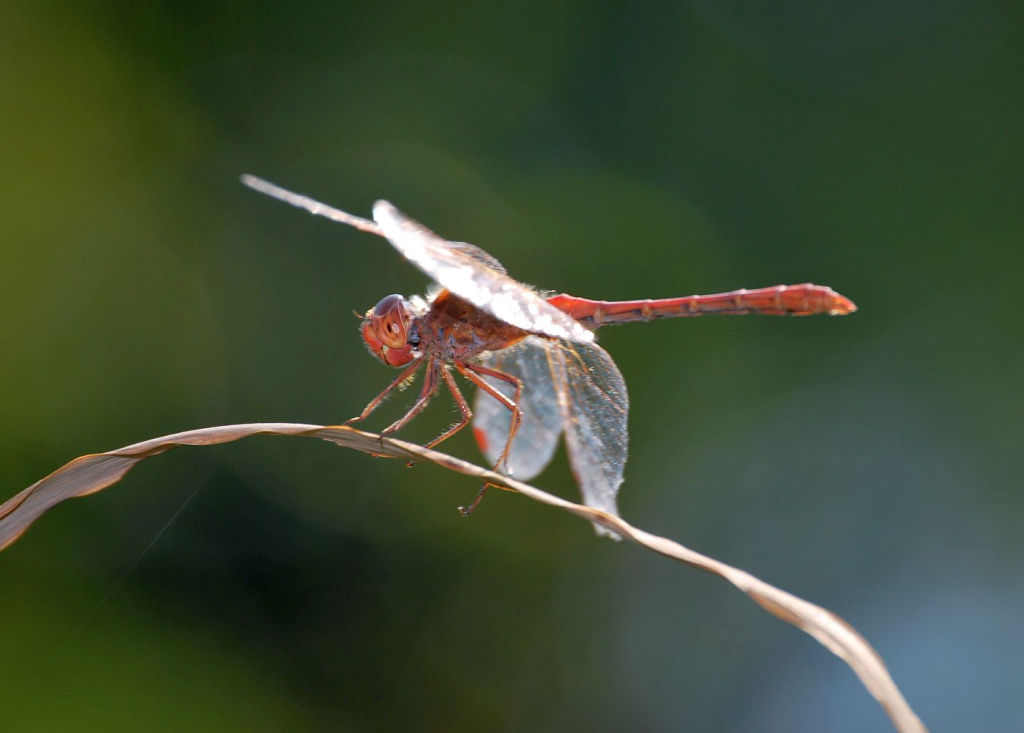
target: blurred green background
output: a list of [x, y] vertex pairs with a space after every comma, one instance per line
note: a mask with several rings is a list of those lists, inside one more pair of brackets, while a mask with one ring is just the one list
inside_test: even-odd
[[[123, 3], [7, 2], [0, 5], [0, 350], [3, 499], [74, 457], [189, 428], [249, 421], [336, 423], [356, 413], [394, 374], [364, 353], [353, 316], [389, 292], [421, 293], [425, 279], [379, 240], [309, 216], [241, 187], [237, 175], [251, 171], [361, 215], [384, 196], [446, 236], [481, 244], [526, 283], [600, 299], [654, 297], [809, 281], [835, 286], [862, 309], [845, 319], [708, 318], [608, 328], [600, 334], [631, 386], [631, 457], [619, 502], [624, 518], [739, 566], [843, 615], [879, 649], [910, 702], [933, 730], [1008, 730], [1019, 726], [1024, 504], [1021, 500], [1024, 326], [1019, 287], [1024, 265], [1024, 9], [1006, 2], [802, 3], [783, 5], [698, 1], [660, 4]], [[265, 437], [217, 448], [180, 450], [143, 464], [114, 489], [57, 507], [0, 557], [0, 688], [5, 730], [605, 730], [884, 731], [887, 719], [847, 667], [806, 636], [770, 617], [720, 580], [595, 536], [588, 524], [499, 491], [468, 521], [456, 513], [478, 484], [424, 464], [412, 468], [312, 441]], [[452, 420], [452, 404], [440, 399], [403, 436], [424, 439]], [[562, 450], [536, 484], [571, 498], [577, 495]], [[467, 433], [446, 445], [454, 454], [480, 460]], [[380, 429], [403, 406], [399, 399], [367, 426]]]

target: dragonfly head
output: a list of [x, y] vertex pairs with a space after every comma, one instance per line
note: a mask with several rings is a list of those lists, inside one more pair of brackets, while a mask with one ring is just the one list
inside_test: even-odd
[[412, 316], [405, 300], [401, 295], [393, 294], [385, 297], [372, 309], [368, 311], [362, 321], [361, 332], [364, 343], [373, 355], [389, 366], [399, 367], [407, 364], [417, 357], [418, 337], [414, 336], [415, 344], [410, 341], [410, 327], [412, 323]]

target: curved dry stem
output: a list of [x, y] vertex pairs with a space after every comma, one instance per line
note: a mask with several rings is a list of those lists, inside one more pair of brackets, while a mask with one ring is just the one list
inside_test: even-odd
[[847, 663], [885, 710], [899, 732], [917, 732], [927, 730], [898, 690], [880, 656], [856, 630], [837, 615], [767, 583], [746, 572], [703, 555], [674, 541], [639, 530], [619, 517], [556, 497], [539, 489], [449, 455], [410, 443], [346, 427], [283, 423], [254, 423], [206, 428], [173, 434], [103, 453], [85, 455], [75, 459], [0, 505], [0, 550], [13, 543], [42, 513], [65, 499], [88, 495], [118, 482], [137, 462], [183, 445], [216, 445], [259, 434], [288, 435], [318, 438], [371, 454], [426, 460], [445, 468], [511, 489], [539, 502], [554, 506], [602, 526], [657, 553], [726, 579], [774, 616], [806, 632]]

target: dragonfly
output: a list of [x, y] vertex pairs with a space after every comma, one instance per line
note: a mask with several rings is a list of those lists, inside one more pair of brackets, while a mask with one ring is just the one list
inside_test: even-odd
[[[382, 199], [374, 203], [372, 222], [248, 174], [240, 177], [245, 186], [311, 213], [386, 238], [401, 255], [436, 283], [426, 296], [387, 295], [361, 317], [360, 334], [371, 355], [401, 372], [350, 423], [366, 420], [393, 392], [405, 387], [421, 369], [425, 372], [419, 395], [405, 413], [382, 431], [386, 435], [396, 432], [413, 420], [442, 388], [450, 393], [460, 418], [424, 446], [431, 449], [472, 423], [475, 440], [496, 472], [529, 481], [548, 465], [563, 435], [570, 465], [586, 505], [617, 516], [617, 498], [627, 458], [627, 423], [629, 400], [625, 380], [609, 354], [595, 342], [595, 330], [606, 325], [709, 314], [846, 315], [856, 311], [855, 303], [828, 287], [805, 283], [682, 297], [620, 301], [593, 300], [565, 294], [545, 294], [511, 277], [497, 259], [473, 244], [446, 240]], [[453, 371], [478, 388], [471, 408], [453, 376]], [[490, 484], [485, 484], [470, 505], [458, 508], [466, 516], [476, 508]], [[595, 523], [598, 533], [615, 534]]]

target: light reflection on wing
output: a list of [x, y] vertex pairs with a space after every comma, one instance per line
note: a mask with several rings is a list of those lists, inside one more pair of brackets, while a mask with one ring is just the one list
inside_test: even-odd
[[[555, 450], [562, 427], [563, 416], [558, 404], [549, 361], [548, 340], [537, 337], [530, 337], [514, 346], [491, 354], [482, 360], [482, 364], [519, 378], [524, 384], [520, 405], [523, 414], [521, 423], [508, 458], [508, 474], [520, 480], [530, 480], [548, 464]], [[474, 407], [474, 432], [479, 446], [490, 464], [496, 462], [507, 440], [511, 417], [510, 411], [481, 389], [477, 389]], [[514, 386], [506, 382], [484, 376], [485, 381], [510, 398], [514, 398]]]
[[448, 242], [417, 222], [408, 217], [386, 201], [377, 201], [373, 208], [374, 219], [386, 237], [401, 254], [444, 288], [505, 322], [526, 330], [580, 343], [593, 342], [594, 334], [577, 321], [553, 306], [531, 289], [508, 276], [492, 257], [473, 245]]
[[[562, 342], [560, 351], [564, 358], [567, 397], [559, 400], [564, 412], [564, 427], [569, 459], [586, 504], [618, 516], [616, 499], [618, 490], [622, 482], [627, 455], [627, 423], [629, 403], [627, 390], [623, 377], [607, 352], [595, 344], [571, 344]], [[595, 524], [599, 534], [617, 537], [614, 533]]]

